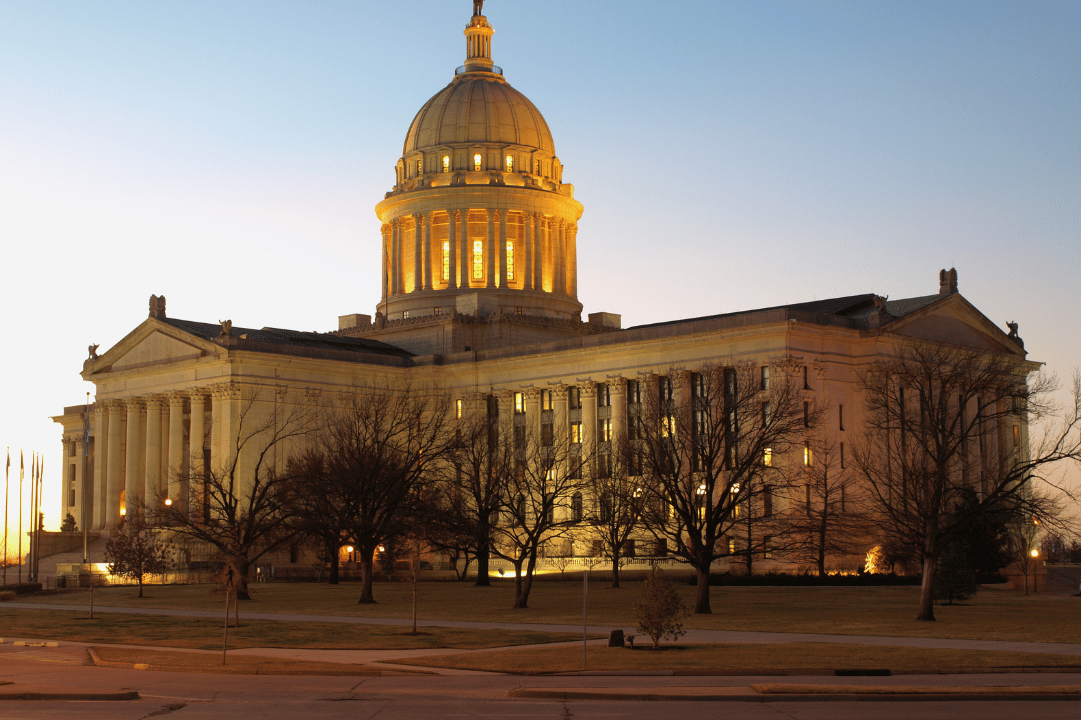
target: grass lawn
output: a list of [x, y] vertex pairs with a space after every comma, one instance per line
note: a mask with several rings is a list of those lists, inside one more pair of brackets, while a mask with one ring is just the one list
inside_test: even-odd
[[[936, 607], [937, 623], [915, 622], [918, 606], [918, 587], [823, 588], [809, 587], [712, 587], [711, 594], [712, 615], [687, 617], [684, 624], [687, 629], [742, 630], [1081, 643], [1081, 624], [1077, 620], [1081, 597], [1056, 595], [1032, 595], [1002, 590], [984, 590], [966, 604]], [[428, 619], [571, 624], [581, 623], [582, 587], [580, 582], [536, 581], [527, 610], [512, 610], [513, 586], [510, 580], [496, 580], [491, 588], [477, 588], [468, 583], [424, 582], [419, 587], [418, 617]], [[411, 603], [410, 583], [375, 583], [375, 605], [358, 605], [359, 584], [342, 585], [273, 583], [251, 585], [254, 601], [241, 603], [241, 611], [363, 617], [409, 618]], [[140, 600], [134, 587], [116, 586], [95, 591], [97, 605], [222, 610], [223, 596], [210, 594], [208, 585], [146, 587], [147, 598]], [[629, 582], [619, 589], [608, 589], [605, 583], [592, 582], [589, 589], [589, 623], [630, 629], [636, 627], [633, 605], [640, 598], [641, 582]], [[89, 591], [82, 590], [70, 593], [26, 598], [34, 602], [87, 605]], [[688, 605], [693, 599], [695, 588], [684, 584], [678, 587]]]
[[[590, 646], [587, 655], [588, 669], [618, 672], [635, 671], [672, 671], [678, 674], [752, 674], [756, 672], [889, 669], [894, 672], [932, 671], [1013, 667], [1081, 667], [1081, 658], [1071, 656], [852, 645], [825, 643], [788, 643], [784, 644], [764, 644], [662, 645], [659, 650], [637, 647], [633, 650]], [[582, 647], [559, 647], [525, 650], [506, 650], [395, 660], [400, 664], [419, 666], [529, 674], [544, 674], [582, 670]]]
[[[377, 649], [418, 649], [437, 648], [472, 649], [575, 640], [582, 636], [574, 634], [518, 631], [479, 631], [450, 628], [420, 628], [421, 634], [411, 636], [409, 627], [361, 625], [334, 623], [245, 620], [242, 615], [240, 628], [229, 628], [229, 648], [268, 647], [372, 650]], [[5, 628], [4, 633], [20, 636], [81, 642], [160, 646], [212, 650], [221, 650], [223, 631], [223, 619], [110, 614], [100, 613], [91, 621], [85, 612], [15, 609], [0, 604], [0, 628]]]

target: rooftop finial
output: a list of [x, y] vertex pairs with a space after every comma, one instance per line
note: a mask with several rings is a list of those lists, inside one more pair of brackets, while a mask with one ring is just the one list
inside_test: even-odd
[[488, 23], [482, 12], [483, 6], [483, 0], [474, 0], [474, 12], [465, 30], [467, 41], [467, 56], [465, 65], [458, 72], [495, 72], [491, 58], [491, 40], [494, 30]]
[[483, 16], [483, 8], [484, 0], [474, 0], [473, 5], [473, 16]]

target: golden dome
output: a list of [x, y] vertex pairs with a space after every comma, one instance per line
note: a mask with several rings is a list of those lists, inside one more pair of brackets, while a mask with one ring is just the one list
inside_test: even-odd
[[467, 71], [457, 75], [453, 81], [429, 100], [416, 115], [405, 138], [403, 156], [423, 149], [474, 144], [491, 144], [524, 146], [555, 156], [554, 143], [549, 129], [542, 115], [529, 99], [512, 87], [496, 72]]

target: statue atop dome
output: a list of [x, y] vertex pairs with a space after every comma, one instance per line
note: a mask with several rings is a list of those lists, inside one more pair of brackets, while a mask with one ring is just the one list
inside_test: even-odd
[[473, 5], [473, 16], [483, 16], [483, 8], [484, 0], [474, 0]]

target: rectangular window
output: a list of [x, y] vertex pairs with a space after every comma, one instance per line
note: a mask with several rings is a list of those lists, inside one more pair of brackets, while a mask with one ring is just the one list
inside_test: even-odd
[[769, 372], [770, 371], [769, 366], [762, 366], [760, 369], [760, 390], [768, 390], [770, 377]]
[[525, 413], [524, 400], [524, 394], [520, 392], [516, 392], [514, 395], [514, 413], [519, 415]]
[[845, 431], [844, 422], [844, 405], [838, 405], [838, 422], [840, 431]]
[[813, 463], [813, 455], [812, 450], [809, 444], [809, 441], [805, 441], [803, 450], [804, 454], [804, 467], [811, 467]]
[[704, 376], [699, 373], [692, 373], [692, 389], [693, 397], [697, 398], [701, 398], [705, 397]]
[[423, 173], [423, 161], [422, 159], [418, 159], [416, 164], [417, 174], [419, 175]]
[[772, 448], [765, 448], [763, 452], [763, 465], [767, 467], [772, 467]]
[[811, 485], [807, 483], [804, 487], [805, 493], [805, 508], [806, 514], [809, 518], [812, 514], [811, 493]]
[[845, 447], [842, 441], [839, 445], [839, 453], [840, 469], [844, 470], [846, 466], [845, 451]]
[[846, 512], [846, 486], [842, 485], [840, 489], [840, 508], [841, 512]]
[[443, 172], [449, 172], [450, 168], [450, 160], [449, 156], [442, 156], [442, 166]]
[[767, 535], [763, 537], [763, 556], [766, 560], [772, 558], [772, 536]]
[[763, 496], [763, 517], [771, 517], [773, 514], [773, 497], [771, 488], [767, 486], [764, 491]]
[[598, 434], [597, 438], [598, 442], [611, 442], [611, 419], [607, 418], [598, 419]]
[[571, 444], [581, 444], [582, 440], [582, 427], [581, 422], [575, 421], [570, 424], [570, 428]]
[[473, 240], [473, 247], [472, 265], [473, 269], [472, 275], [474, 280], [483, 280], [484, 276], [483, 247], [483, 240]]
[[450, 277], [450, 241], [443, 241], [442, 246], [442, 278], [444, 281], [448, 281]]
[[455, 419], [461, 419], [462, 417], [463, 402], [460, 398], [455, 401]]
[[641, 387], [639, 381], [635, 380], [627, 380], [627, 399], [628, 405], [639, 405], [641, 402]]
[[673, 391], [671, 378], [667, 376], [661, 376], [658, 381], [659, 385], [659, 389], [660, 399], [663, 404], [671, 401], [673, 397]]
[[803, 389], [809, 389], [809, 383], [808, 370], [807, 366], [803, 366], [802, 369], [803, 385]]
[[597, 384], [597, 404], [598, 408], [611, 407], [610, 385], [603, 383]]
[[762, 425], [763, 428], [768, 428], [770, 421], [770, 405], [768, 402], [764, 402], [761, 407]]
[[482, 168], [482, 154], [475, 154], [473, 157], [474, 171], [480, 171]]
[[524, 425], [514, 425], [514, 443], [515, 450], [520, 451], [525, 450], [526, 444], [526, 429]]
[[805, 401], [803, 404], [803, 425], [805, 428], [809, 427], [809, 402]]
[[551, 391], [547, 390], [541, 390], [541, 411], [550, 411], [553, 409], [552, 404], [552, 396]]
[[515, 263], [514, 252], [514, 241], [507, 241], [506, 245], [507, 259], [507, 280], [512, 282], [515, 278], [514, 267]]
[[568, 401], [570, 410], [581, 410], [581, 400], [580, 389], [577, 387], [570, 387], [568, 390]]
[[512, 156], [508, 155], [505, 159], [506, 169], [507, 172], [514, 172], [514, 160]]

